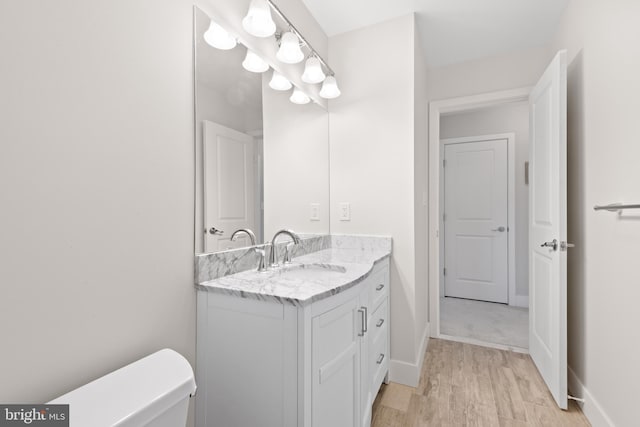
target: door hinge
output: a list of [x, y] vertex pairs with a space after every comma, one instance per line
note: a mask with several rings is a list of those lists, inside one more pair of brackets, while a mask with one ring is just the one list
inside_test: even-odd
[[443, 213], [443, 217], [441, 218], [443, 218], [443, 222], [447, 221], [446, 220], [446, 213]]
[[446, 266], [443, 270], [443, 275], [446, 276], [446, 271], [447, 273]]
[[447, 162], [446, 159], [443, 159], [443, 167], [446, 167]]

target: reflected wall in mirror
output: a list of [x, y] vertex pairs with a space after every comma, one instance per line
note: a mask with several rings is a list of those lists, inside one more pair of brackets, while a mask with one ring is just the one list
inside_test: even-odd
[[[292, 91], [274, 91], [268, 84], [273, 72], [273, 67], [261, 74], [246, 71], [242, 66], [247, 50], [241, 42], [231, 50], [216, 49], [205, 41], [205, 33], [209, 28], [212, 19], [196, 6], [194, 38], [195, 60], [195, 152], [196, 158], [195, 253], [214, 252], [252, 245], [246, 233], [238, 234], [236, 241], [229, 240], [235, 231], [244, 228], [254, 231], [257, 245], [270, 239], [276, 230], [289, 227], [300, 234], [329, 234], [329, 171], [328, 112], [316, 104], [298, 105], [288, 101]], [[272, 67], [278, 63], [275, 58], [264, 58]]]

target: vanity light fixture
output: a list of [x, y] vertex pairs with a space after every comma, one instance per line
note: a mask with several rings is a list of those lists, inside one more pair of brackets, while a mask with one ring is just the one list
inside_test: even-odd
[[329, 99], [333, 99], [339, 97], [341, 93], [340, 89], [338, 87], [337, 82], [334, 76], [330, 75], [331, 76], [327, 76], [323, 83], [319, 94], [322, 98]]
[[270, 3], [266, 0], [252, 0], [247, 14], [242, 21], [243, 28], [250, 34], [254, 36], [263, 38], [272, 36], [276, 30], [276, 25], [272, 18], [271, 14]]
[[284, 91], [288, 90], [292, 88], [292, 83], [286, 78], [281, 74], [275, 70], [273, 70], [273, 74], [271, 79], [268, 85], [273, 89], [279, 91]]
[[291, 94], [290, 100], [292, 103], [301, 105], [308, 104], [310, 101], [310, 97], [307, 95], [302, 91], [296, 87], [293, 91], [292, 96]]
[[237, 44], [237, 39], [230, 34], [221, 26], [211, 19], [209, 29], [204, 33], [204, 40], [211, 46], [218, 49], [224, 50], [228, 50], [233, 49]]
[[261, 57], [256, 54], [249, 49], [247, 49], [247, 53], [245, 58], [242, 64], [243, 68], [244, 68], [248, 71], [256, 73], [261, 73], [267, 71], [269, 67], [268, 63], [264, 61]]
[[277, 59], [288, 64], [295, 64], [301, 62], [304, 58], [304, 54], [300, 47], [300, 41], [297, 35], [291, 31], [287, 31], [280, 36], [280, 47], [276, 55]]
[[[333, 99], [341, 95], [333, 71], [312, 46], [275, 4], [273, 0], [251, 0], [249, 11], [242, 21], [243, 28], [250, 34], [257, 37], [268, 37], [274, 35], [277, 28], [271, 14], [272, 10], [288, 27], [288, 31], [276, 36], [280, 46], [276, 54], [277, 59], [288, 64], [297, 64], [305, 58], [301, 47], [305, 47], [310, 51], [301, 80], [308, 84], [315, 84], [323, 82], [319, 95], [326, 99]], [[269, 69], [269, 64], [253, 52], [248, 50], [247, 55], [242, 64], [244, 68], [252, 72], [261, 73]], [[285, 77], [274, 71], [269, 86], [275, 90], [289, 90], [292, 85]], [[305, 104], [311, 101], [310, 97], [298, 88], [295, 88], [289, 100], [297, 104]]]
[[312, 56], [307, 59], [305, 64], [305, 68], [303, 73], [301, 77], [302, 81], [306, 83], [313, 84], [322, 82], [326, 77], [322, 69], [321, 64], [319, 60], [316, 56]]

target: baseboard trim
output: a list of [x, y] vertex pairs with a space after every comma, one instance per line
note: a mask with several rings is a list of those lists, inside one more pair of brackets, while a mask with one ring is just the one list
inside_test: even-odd
[[529, 306], [529, 297], [525, 295], [526, 296], [520, 296], [516, 295], [514, 298], [513, 304], [510, 304], [510, 305], [518, 307], [528, 308]]
[[577, 402], [586, 417], [593, 427], [614, 427], [614, 424], [604, 411], [599, 403], [579, 379], [573, 370], [569, 366], [568, 371], [568, 378], [569, 392], [572, 396], [584, 399], [584, 403], [580, 402]]
[[424, 356], [426, 352], [430, 335], [430, 323], [427, 323], [416, 357], [416, 362], [412, 363], [391, 359], [389, 367], [389, 380], [393, 382], [413, 387], [417, 387], [419, 382], [421, 370], [424, 360]]

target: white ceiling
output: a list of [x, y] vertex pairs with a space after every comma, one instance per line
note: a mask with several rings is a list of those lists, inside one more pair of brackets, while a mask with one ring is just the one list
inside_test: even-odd
[[327, 34], [331, 36], [357, 29], [416, 11], [418, 30], [429, 67], [437, 67], [544, 45], [549, 41], [555, 31], [561, 15], [565, 8], [568, 0], [302, 0]]

